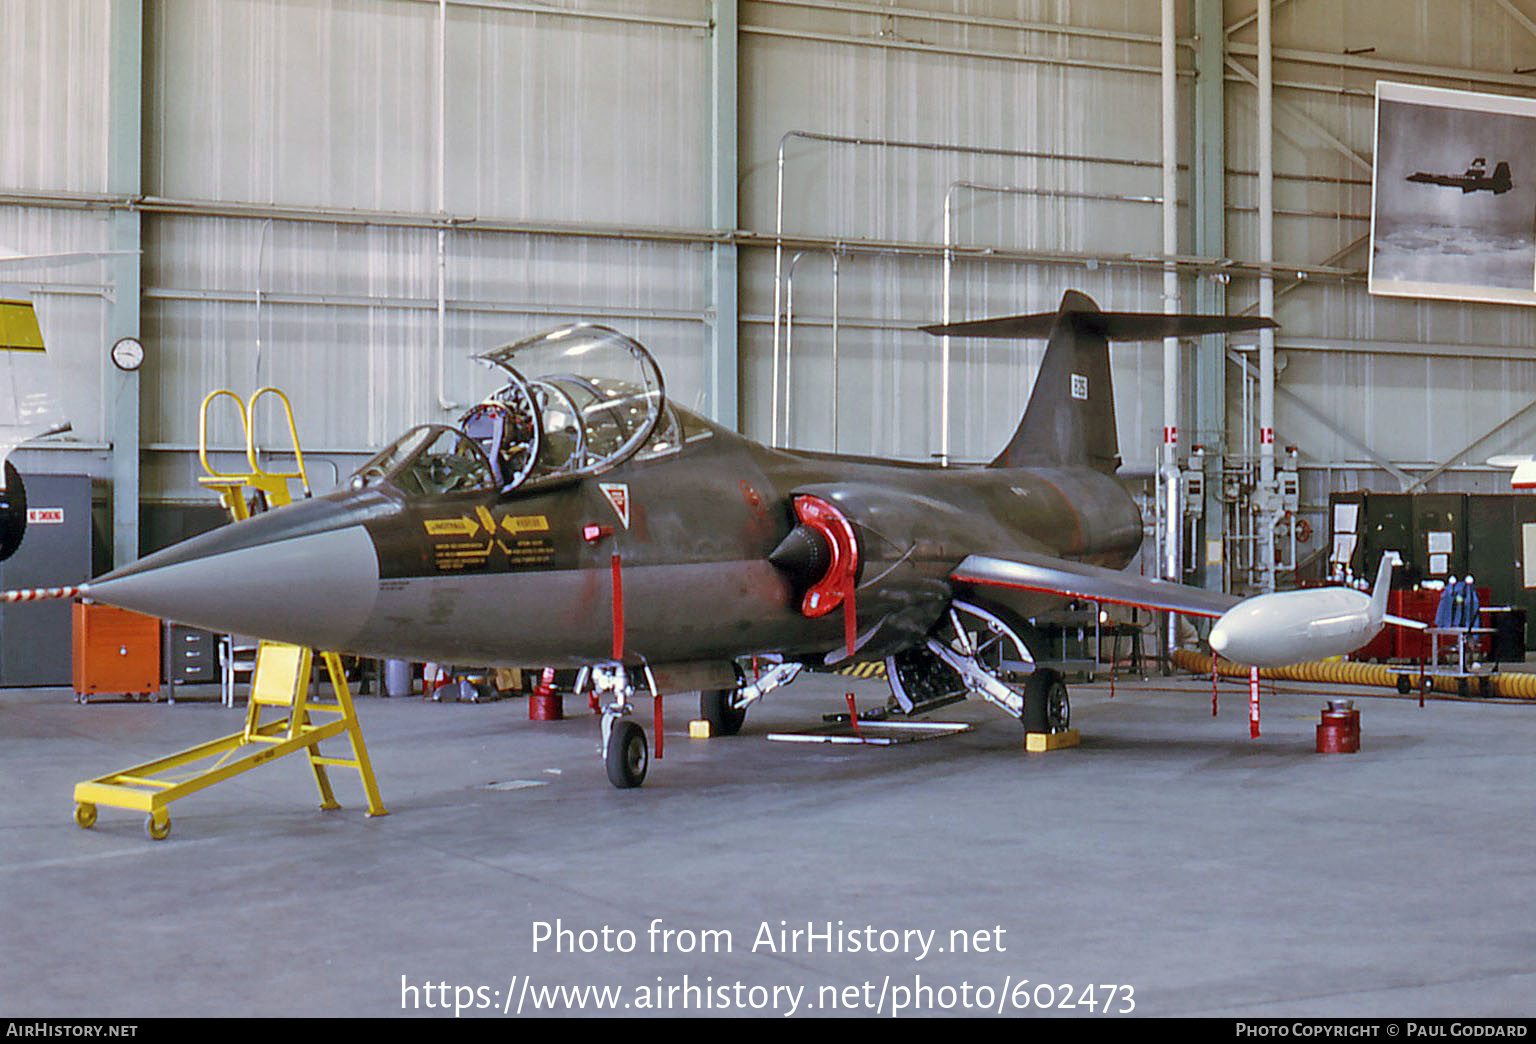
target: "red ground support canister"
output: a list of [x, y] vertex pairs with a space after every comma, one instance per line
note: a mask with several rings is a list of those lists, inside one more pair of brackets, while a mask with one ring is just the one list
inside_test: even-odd
[[1360, 743], [1359, 711], [1353, 708], [1353, 701], [1349, 700], [1330, 701], [1329, 707], [1323, 710], [1320, 723], [1316, 728], [1316, 749], [1318, 753], [1349, 753], [1358, 752]]
[[545, 668], [538, 684], [529, 699], [529, 720], [553, 721], [563, 719], [563, 707], [561, 695], [555, 689], [553, 668]]

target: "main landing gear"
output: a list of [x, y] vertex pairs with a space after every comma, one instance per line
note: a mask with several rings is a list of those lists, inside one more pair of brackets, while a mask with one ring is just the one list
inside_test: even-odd
[[955, 600], [929, 635], [924, 647], [907, 651], [887, 660], [887, 671], [896, 700], [907, 713], [921, 712], [969, 695], [979, 696], [1020, 720], [1028, 732], [1055, 732], [1067, 729], [1071, 713], [1068, 691], [1060, 671], [1038, 667], [1016, 629], [999, 615], [971, 603]]
[[[603, 757], [609, 781], [617, 788], [628, 789], [640, 786], [645, 780], [650, 760], [649, 744], [643, 727], [628, 718], [633, 710], [634, 685], [630, 681], [629, 672], [620, 664], [593, 667], [577, 686], [578, 691], [583, 691], [588, 681], [600, 702], [605, 692], [611, 698], [602, 708], [600, 753]], [[711, 735], [726, 736], [738, 734], [744, 722], [748, 707], [771, 691], [791, 681], [803, 667], [799, 662], [775, 663], [762, 672], [753, 682], [730, 689], [704, 690], [699, 693], [701, 717], [711, 722]], [[654, 696], [655, 684], [646, 670], [647, 682]], [[662, 726], [658, 713], [657, 728]]]
[[733, 689], [706, 690], [700, 691], [700, 717], [710, 722], [712, 736], [732, 736], [738, 734], [745, 720], [747, 709], [770, 692], [792, 681], [804, 666], [797, 662], [778, 662], [770, 665], [749, 684], [744, 684], [738, 667], [738, 686]]
[[745, 706], [737, 706], [737, 689], [700, 690], [700, 717], [710, 723], [710, 736], [733, 736], [739, 733], [746, 719], [747, 710]]

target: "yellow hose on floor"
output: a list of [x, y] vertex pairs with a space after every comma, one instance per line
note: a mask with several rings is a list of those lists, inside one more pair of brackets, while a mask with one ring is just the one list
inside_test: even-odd
[[[1276, 668], [1260, 668], [1260, 677], [1270, 679], [1397, 688], [1398, 678], [1406, 675], [1414, 685], [1418, 683], [1418, 671], [1415, 665], [1387, 666], [1346, 661], [1317, 661]], [[1536, 674], [1518, 672], [1491, 676], [1488, 695], [1493, 698], [1536, 699]], [[1192, 673], [1210, 675], [1212, 667], [1210, 654], [1180, 648], [1172, 653], [1173, 664]], [[1460, 695], [1459, 678], [1430, 676], [1432, 691]], [[1248, 667], [1221, 660], [1218, 669], [1224, 677], [1247, 677]], [[1468, 694], [1480, 695], [1480, 688], [1474, 682]]]

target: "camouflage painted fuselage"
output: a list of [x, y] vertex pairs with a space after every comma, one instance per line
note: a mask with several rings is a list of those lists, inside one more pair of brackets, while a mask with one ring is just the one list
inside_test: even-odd
[[[812, 619], [801, 613], [797, 584], [767, 558], [794, 525], [791, 493], [812, 493], [836, 505], [854, 525], [861, 557], [855, 602], [861, 657], [879, 657], [921, 639], [956, 592], [947, 576], [968, 553], [1039, 552], [1119, 569], [1135, 554], [1142, 533], [1140, 515], [1115, 478], [1089, 468], [940, 468], [771, 450], [712, 425], [707, 436], [650, 459], [633, 459], [606, 474], [503, 495], [478, 493], [411, 498], [390, 486], [338, 493], [277, 510], [155, 554], [97, 584], [103, 600], [135, 608], [134, 577], [155, 573], [158, 605], [141, 607], [201, 626], [367, 655], [479, 665], [570, 666], [611, 660], [615, 649], [614, 555], [620, 558], [624, 661], [657, 664], [727, 660], [757, 652], [816, 658], [844, 647], [844, 611]], [[1053, 601], [1048, 597], [990, 588], [984, 600], [1024, 617]], [[596, 540], [583, 537], [590, 526], [604, 527]]]

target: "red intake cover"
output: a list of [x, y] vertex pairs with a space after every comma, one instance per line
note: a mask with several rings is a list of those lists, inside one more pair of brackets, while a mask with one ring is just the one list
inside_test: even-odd
[[793, 505], [798, 521], [822, 535], [831, 550], [831, 561], [824, 575], [805, 592], [801, 606], [802, 615], [814, 618], [828, 614], [842, 604], [846, 592], [852, 589], [859, 565], [859, 554], [855, 532], [851, 524], [835, 506], [813, 495], [799, 495], [794, 498]]

